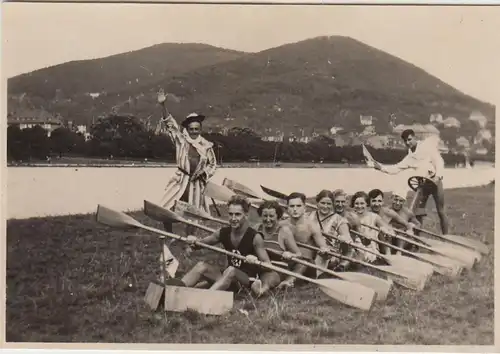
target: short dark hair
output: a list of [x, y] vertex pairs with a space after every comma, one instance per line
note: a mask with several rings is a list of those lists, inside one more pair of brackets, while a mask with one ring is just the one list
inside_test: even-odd
[[257, 211], [260, 218], [264, 209], [274, 209], [276, 212], [278, 219], [282, 218], [284, 212], [283, 209], [280, 204], [276, 201], [272, 200], [266, 200], [258, 207]]
[[401, 137], [404, 141], [405, 140], [410, 136], [415, 136], [415, 133], [413, 129], [407, 129], [402, 132]]
[[352, 197], [350, 203], [351, 208], [355, 207], [354, 206], [355, 200], [361, 197], [364, 198], [367, 204], [369, 203], [369, 198], [366, 192], [362, 191], [357, 191]]
[[233, 195], [227, 203], [227, 205], [228, 207], [232, 205], [240, 205], [243, 209], [246, 214], [248, 212], [250, 208], [250, 204], [247, 198], [244, 197], [240, 195]]
[[306, 198], [305, 194], [298, 192], [293, 192], [287, 196], [286, 199], [286, 200], [288, 204], [290, 200], [298, 198], [301, 199], [304, 204], [306, 200]]
[[368, 194], [368, 196], [370, 200], [375, 198], [379, 196], [380, 194], [383, 198], [384, 197], [384, 193], [379, 189], [372, 189]]

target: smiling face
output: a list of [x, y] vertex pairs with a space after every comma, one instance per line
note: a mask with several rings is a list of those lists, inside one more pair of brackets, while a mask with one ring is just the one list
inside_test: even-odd
[[397, 195], [393, 195], [392, 200], [392, 208], [396, 211], [400, 211], [404, 205], [405, 201], [406, 200]]
[[262, 220], [262, 225], [267, 229], [271, 229], [275, 227], [278, 221], [278, 214], [274, 208], [264, 208], [262, 211], [261, 222]]
[[246, 220], [247, 215], [244, 211], [243, 207], [241, 205], [235, 204], [231, 204], [228, 208], [228, 213], [230, 226], [232, 229], [236, 229], [241, 228], [244, 224]]
[[319, 200], [318, 205], [317, 203], [319, 213], [322, 215], [328, 215], [332, 213], [333, 211], [333, 203], [330, 197], [323, 197], [323, 198]]
[[381, 209], [383, 205], [384, 201], [382, 195], [378, 195], [377, 197], [371, 199], [370, 202], [370, 206], [373, 212], [378, 213]]
[[364, 197], [357, 197], [354, 202], [353, 208], [356, 213], [358, 214], [362, 214], [366, 211], [367, 207], [367, 203]]
[[196, 139], [201, 133], [201, 123], [199, 122], [191, 122], [187, 127], [187, 129], [186, 129], [191, 139]]
[[344, 195], [343, 194], [335, 197], [334, 204], [335, 212], [339, 214], [342, 214], [345, 210], [345, 208], [347, 201], [346, 195]]
[[295, 219], [299, 219], [305, 212], [305, 205], [301, 198], [295, 198], [291, 199], [288, 203], [288, 213], [291, 218]]

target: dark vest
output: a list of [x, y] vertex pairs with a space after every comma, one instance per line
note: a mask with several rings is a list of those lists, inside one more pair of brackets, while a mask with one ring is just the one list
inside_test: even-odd
[[[253, 243], [256, 235], [259, 234], [255, 229], [248, 227], [239, 244], [236, 248], [231, 241], [231, 227], [225, 227], [220, 230], [220, 241], [224, 248], [228, 251], [245, 256], [250, 254], [257, 257]], [[227, 256], [228, 264], [230, 266], [232, 266], [246, 273], [249, 277], [254, 277], [262, 271], [258, 266], [249, 264], [243, 261], [233, 257]]]

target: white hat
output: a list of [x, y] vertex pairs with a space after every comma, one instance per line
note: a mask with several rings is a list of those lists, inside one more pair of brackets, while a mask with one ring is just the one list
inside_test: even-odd
[[403, 187], [404, 186], [400, 186], [398, 187], [393, 189], [392, 194], [393, 196], [396, 195], [406, 200], [407, 198], [408, 189]]

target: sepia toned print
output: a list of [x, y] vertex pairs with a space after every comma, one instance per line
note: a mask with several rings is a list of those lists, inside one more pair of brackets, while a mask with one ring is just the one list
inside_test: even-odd
[[494, 314], [495, 108], [491, 91], [490, 53], [495, 9], [466, 7], [208, 5], [10, 4], [4, 7], [6, 49], [3, 56], [7, 85], [6, 134], [6, 341], [10, 344], [25, 342], [90, 343], [325, 345], [434, 345], [494, 346]]

